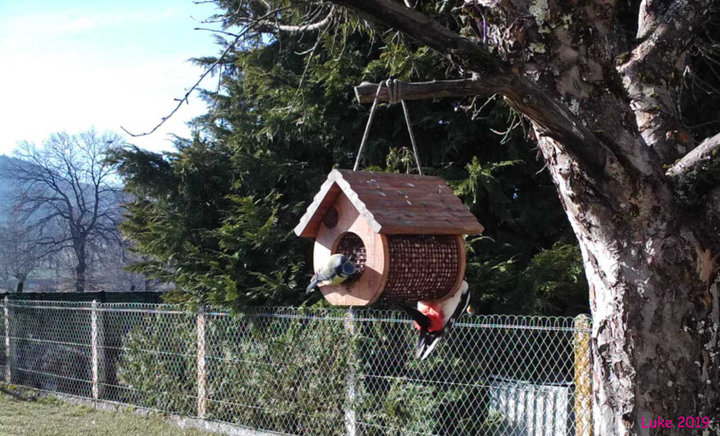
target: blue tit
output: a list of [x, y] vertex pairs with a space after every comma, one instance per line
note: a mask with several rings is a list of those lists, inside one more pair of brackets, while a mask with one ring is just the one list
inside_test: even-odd
[[320, 267], [312, 278], [309, 286], [307, 287], [306, 292], [311, 293], [317, 286], [333, 285], [341, 283], [356, 272], [356, 267], [344, 254], [332, 254], [327, 260], [324, 265]]

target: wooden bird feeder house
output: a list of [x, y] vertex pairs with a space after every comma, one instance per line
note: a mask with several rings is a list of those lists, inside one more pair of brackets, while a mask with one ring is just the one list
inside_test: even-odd
[[341, 170], [333, 170], [295, 229], [297, 236], [315, 238], [314, 251], [314, 262], [316, 269], [332, 254], [343, 253], [355, 263], [357, 272], [340, 285], [320, 286], [324, 297], [333, 305], [363, 306], [374, 303], [410, 302], [440, 298], [458, 289], [464, 279], [465, 267], [465, 253], [462, 235], [482, 233], [483, 228], [474, 216], [440, 177]]

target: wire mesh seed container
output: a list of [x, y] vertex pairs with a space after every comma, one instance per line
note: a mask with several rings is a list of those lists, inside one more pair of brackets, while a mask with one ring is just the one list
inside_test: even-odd
[[321, 291], [330, 304], [360, 306], [376, 303], [414, 302], [440, 298], [457, 290], [462, 282], [465, 271], [465, 254], [462, 235], [482, 233], [483, 227], [443, 180], [437, 177], [342, 170], [333, 170], [294, 231], [298, 236], [315, 238], [314, 251], [314, 262], [316, 269], [333, 253], [343, 253], [356, 264], [358, 271], [341, 285], [320, 286]]

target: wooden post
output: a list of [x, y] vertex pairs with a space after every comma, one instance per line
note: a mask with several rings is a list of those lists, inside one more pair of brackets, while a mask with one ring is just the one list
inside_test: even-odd
[[[400, 83], [399, 87], [400, 97], [404, 100], [417, 100], [448, 97], [477, 96], [490, 96], [498, 92], [500, 84], [495, 78], [483, 78], [482, 80], [478, 79], [463, 79], [421, 82]], [[377, 93], [378, 87], [377, 83], [363, 82], [354, 88], [357, 101], [365, 104], [374, 102]], [[380, 90], [380, 94], [377, 96], [378, 102], [388, 102], [390, 97], [387, 87], [383, 86]]]
[[4, 299], [4, 325], [5, 363], [5, 375], [4, 373], [5, 382], [9, 384], [11, 383], [11, 361], [10, 338], [10, 331], [9, 306], [8, 308], [9, 300], [7, 296]]
[[575, 423], [575, 434], [579, 436], [592, 436], [593, 431], [591, 394], [592, 390], [592, 369], [590, 347], [590, 318], [586, 315], [578, 315], [574, 320], [574, 376], [575, 390], [574, 401]]
[[206, 321], [205, 308], [201, 305], [199, 308], [197, 316], [197, 414], [200, 419], [205, 419], [206, 415], [206, 384], [207, 380], [206, 375], [205, 344], [205, 329]]
[[99, 350], [101, 346], [100, 341], [97, 304], [97, 300], [93, 300], [91, 304], [91, 359], [92, 381], [92, 398], [96, 400], [100, 398], [100, 355]]
[[348, 359], [349, 366], [346, 387], [345, 425], [346, 429], [346, 436], [357, 436], [355, 404], [356, 398], [356, 374], [355, 361], [356, 357], [355, 348], [355, 319], [354, 312], [351, 306], [348, 310], [347, 318], [345, 322], [345, 328], [348, 335], [348, 341], [350, 345], [350, 349]]

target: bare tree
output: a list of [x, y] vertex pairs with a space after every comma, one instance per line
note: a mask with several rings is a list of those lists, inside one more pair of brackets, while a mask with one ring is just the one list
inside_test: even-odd
[[0, 269], [3, 269], [8, 278], [14, 280], [15, 290], [19, 293], [23, 291], [26, 282], [29, 276], [39, 265], [44, 255], [43, 247], [36, 243], [37, 237], [35, 230], [19, 221], [16, 216], [11, 216], [8, 221], [0, 225]]
[[[648, 421], [659, 416], [674, 421], [674, 426], [661, 434], [685, 434], [689, 431], [678, 427], [677, 416], [707, 416], [714, 419], [712, 434], [720, 433], [720, 292], [717, 285], [720, 250], [720, 135], [694, 139], [680, 109], [683, 77], [693, 73], [687, 60], [701, 49], [717, 58], [717, 35], [708, 26], [720, 6], [719, 0], [479, 0], [419, 2], [419, 11], [398, 0], [333, 0], [329, 1], [377, 21], [448, 57], [457, 67], [455, 81], [408, 84], [402, 98], [430, 98], [457, 95], [501, 95], [531, 123], [537, 143], [581, 247], [593, 311], [594, 399], [595, 435], [649, 434]], [[377, 84], [358, 88], [358, 96], [372, 102]], [[717, 85], [706, 81], [706, 85], [717, 92]], [[379, 98], [387, 102], [387, 91]]]
[[75, 288], [79, 293], [85, 290], [88, 267], [92, 258], [91, 247], [101, 247], [105, 244], [120, 244], [120, 237], [117, 228], [121, 215], [119, 205], [121, 192], [119, 180], [116, 176], [113, 167], [105, 161], [106, 154], [111, 147], [121, 145], [123, 141], [121, 137], [112, 133], [99, 134], [92, 130], [74, 135], [63, 133], [52, 134], [40, 148], [26, 141], [15, 153], [18, 160], [14, 160], [11, 174], [23, 188], [16, 198], [16, 208], [24, 221], [31, 224], [39, 233], [36, 243], [46, 248], [47, 254], [70, 250], [75, 256]]

